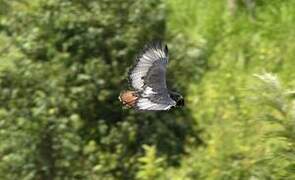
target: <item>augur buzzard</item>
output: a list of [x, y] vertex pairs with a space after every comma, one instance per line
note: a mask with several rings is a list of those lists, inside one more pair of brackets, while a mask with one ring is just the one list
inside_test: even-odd
[[184, 99], [179, 93], [171, 91], [167, 88], [166, 81], [166, 66], [168, 62], [168, 49], [166, 44], [165, 46], [160, 42], [153, 42], [146, 45], [143, 49], [141, 53], [137, 56], [135, 65], [131, 69], [129, 72], [129, 82], [132, 87], [132, 90], [126, 90], [121, 92], [119, 99], [122, 103], [128, 107], [131, 107], [137, 110], [144, 111], [155, 111], [168, 110], [173, 107], [180, 106], [184, 106]]

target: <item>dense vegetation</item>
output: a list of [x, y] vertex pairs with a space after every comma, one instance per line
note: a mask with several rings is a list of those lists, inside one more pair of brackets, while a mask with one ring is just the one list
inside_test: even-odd
[[[295, 1], [291, 0], [280, 1], [274, 0], [230, 0], [226, 1], [214, 0], [161, 0], [88, 0], [0, 0], [0, 179], [11, 180], [28, 179], [180, 179], [295, 179], [295, 80], [294, 68], [295, 64]], [[122, 107], [117, 98], [120, 91], [128, 87], [126, 77], [129, 67], [133, 62], [137, 52], [145, 43], [155, 39], [161, 39], [168, 43], [170, 56], [168, 83], [170, 87], [184, 93], [187, 107], [166, 112], [139, 113]]]

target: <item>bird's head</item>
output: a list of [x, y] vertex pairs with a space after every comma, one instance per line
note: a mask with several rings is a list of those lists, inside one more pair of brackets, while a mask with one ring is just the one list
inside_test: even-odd
[[176, 92], [170, 91], [169, 94], [172, 100], [173, 99], [176, 103], [176, 107], [183, 107], [184, 105], [184, 99], [182, 95]]

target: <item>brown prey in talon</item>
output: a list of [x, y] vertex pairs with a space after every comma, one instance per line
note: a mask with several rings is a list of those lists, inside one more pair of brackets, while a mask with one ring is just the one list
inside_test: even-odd
[[126, 105], [128, 107], [133, 107], [135, 105], [136, 101], [138, 98], [138, 96], [135, 91], [124, 91], [120, 94], [119, 99], [123, 104], [124, 105]]

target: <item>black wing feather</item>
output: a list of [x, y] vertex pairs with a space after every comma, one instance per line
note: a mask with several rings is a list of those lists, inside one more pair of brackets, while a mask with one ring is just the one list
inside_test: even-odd
[[140, 92], [140, 97], [136, 105], [137, 109], [142, 110], [166, 110], [170, 108], [176, 104], [175, 101], [170, 98], [166, 84], [166, 65], [168, 62], [168, 50], [167, 46], [163, 46], [161, 42], [154, 42], [145, 46], [143, 50], [137, 58], [135, 66], [130, 70], [129, 75], [129, 80], [133, 88]]

